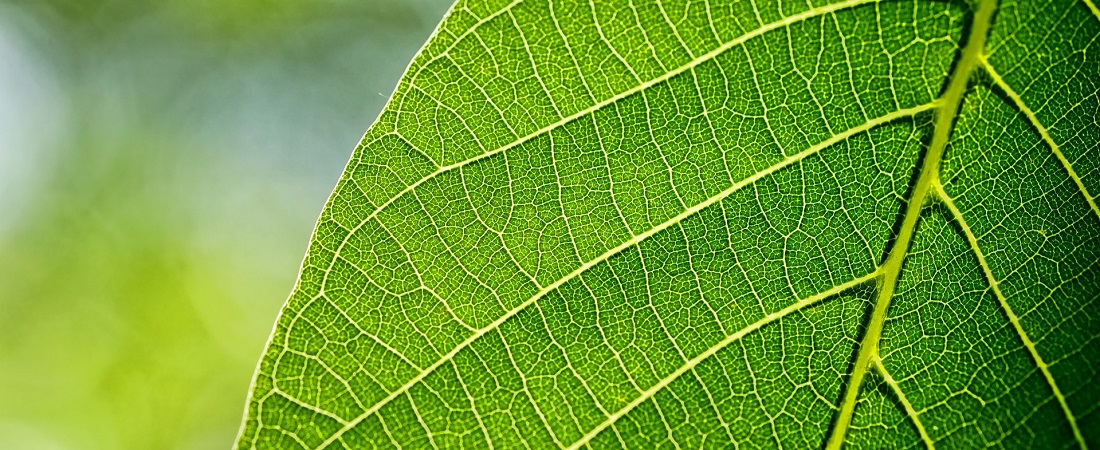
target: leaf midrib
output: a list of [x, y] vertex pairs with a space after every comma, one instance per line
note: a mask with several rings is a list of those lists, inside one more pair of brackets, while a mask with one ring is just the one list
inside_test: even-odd
[[930, 194], [940, 185], [939, 174], [942, 158], [951, 135], [967, 85], [982, 53], [992, 24], [992, 17], [997, 8], [997, 0], [980, 0], [970, 25], [970, 33], [952, 72], [949, 76], [946, 88], [939, 98], [931, 141], [923, 159], [916, 182], [907, 201], [900, 229], [884, 263], [878, 282], [878, 295], [863, 337], [858, 346], [858, 354], [844, 391], [842, 403], [826, 446], [827, 450], [838, 450], [843, 446], [846, 436], [862, 386], [862, 381], [872, 362], [879, 354], [879, 345], [891, 301], [922, 212]]
[[[1023, 113], [1060, 162], [1093, 211], [1100, 216], [1092, 197], [1045, 128], [1023, 101], [999, 75], [984, 56], [985, 45], [999, 0], [980, 0], [974, 13], [970, 34], [953, 71], [949, 77], [947, 87], [939, 99], [933, 136], [907, 205], [897, 240], [880, 269], [879, 294], [853, 368], [835, 424], [826, 446], [830, 450], [838, 450], [843, 446], [861, 388], [862, 378], [872, 366], [876, 367], [896, 394], [926, 445], [932, 450], [933, 443], [911, 404], [886, 370], [879, 353], [879, 343], [896, 284], [926, 202], [937, 201], [946, 206], [961, 229], [1000, 307], [1051, 390], [1071, 429], [1074, 439], [1082, 450], [1087, 446], [1073, 413], [1049, 369], [1006, 299], [974, 235], [962, 214], [944, 188], [939, 175], [941, 163], [971, 77], [975, 69], [983, 69]], [[1095, 13], [1096, 9], [1089, 0], [1084, 0]]]

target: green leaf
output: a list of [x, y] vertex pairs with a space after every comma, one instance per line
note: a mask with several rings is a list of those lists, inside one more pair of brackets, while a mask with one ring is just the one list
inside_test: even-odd
[[283, 310], [257, 371], [238, 445], [242, 448], [475, 448], [929, 447], [1083, 448], [1100, 441], [1100, 211], [1090, 192], [1100, 192], [1100, 15], [1092, 0], [979, 0], [974, 3], [915, 0], [615, 2], [518, 0], [511, 2], [458, 2], [408, 69], [389, 104], [357, 148], [317, 225], [298, 283]]

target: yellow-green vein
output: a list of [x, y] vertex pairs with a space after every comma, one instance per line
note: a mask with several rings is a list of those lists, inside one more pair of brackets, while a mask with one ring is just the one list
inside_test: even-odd
[[1065, 398], [1050, 372], [1049, 367], [1041, 357], [1034, 343], [1023, 328], [1018, 317], [1010, 306], [999, 285], [979, 245], [976, 237], [967, 223], [962, 213], [957, 207], [950, 196], [943, 190], [942, 186], [937, 183], [935, 187], [935, 193], [940, 201], [948, 208], [956, 222], [962, 230], [975, 256], [990, 287], [1017, 334], [1040, 370], [1062, 410], [1073, 432], [1075, 439], [1082, 450], [1086, 449], [1087, 445]]
[[1018, 93], [1014, 91], [983, 55], [980, 59], [982, 67], [994, 83], [998, 87], [1013, 101], [1015, 105], [1027, 118], [1040, 135], [1043, 141], [1047, 144], [1075, 184], [1096, 216], [1100, 219], [1100, 211], [1093, 196], [1088, 191], [1083, 182], [1072, 166], [1070, 162], [1061, 151], [1059, 146], [1050, 135], [1046, 127], [1040, 122], [1035, 114], [1026, 104]]
[[876, 370], [898, 398], [899, 402], [908, 415], [921, 438], [924, 443], [929, 450], [934, 450], [935, 446], [934, 442], [921, 421], [917, 412], [905, 395], [896, 381], [886, 369], [882, 360], [878, 354], [873, 357], [872, 363]]

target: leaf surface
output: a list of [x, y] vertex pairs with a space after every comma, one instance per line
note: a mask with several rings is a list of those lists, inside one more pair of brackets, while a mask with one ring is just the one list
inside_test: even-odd
[[1100, 342], [1100, 212], [1091, 193], [1100, 192], [1100, 12], [1090, 0], [945, 2], [920, 0], [583, 2], [582, 1], [458, 2], [410, 66], [388, 105], [361, 142], [320, 218], [296, 286], [279, 318], [254, 380], [238, 444], [239, 448], [523, 448], [870, 447], [1085, 447], [1100, 441]]

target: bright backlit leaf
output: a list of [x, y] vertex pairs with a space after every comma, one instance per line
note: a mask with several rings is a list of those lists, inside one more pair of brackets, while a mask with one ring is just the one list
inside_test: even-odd
[[1100, 191], [1100, 12], [1090, 0], [884, 0], [632, 0], [459, 1], [408, 69], [389, 104], [357, 148], [320, 218], [296, 287], [283, 310], [257, 371], [238, 445], [242, 448], [451, 448], [944, 447], [1081, 448], [1100, 440], [1100, 212], [1091, 193]]

